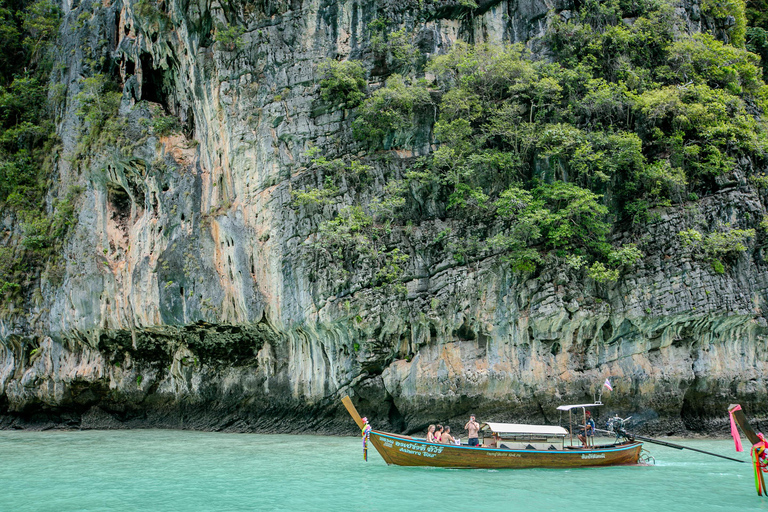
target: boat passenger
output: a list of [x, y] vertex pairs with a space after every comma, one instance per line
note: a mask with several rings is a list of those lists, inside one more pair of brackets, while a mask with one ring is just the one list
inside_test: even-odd
[[586, 448], [589, 446], [589, 438], [594, 438], [595, 430], [596, 427], [594, 419], [592, 419], [590, 411], [586, 411], [586, 424], [582, 427], [584, 427], [578, 435], [578, 439], [582, 442], [583, 447]]
[[478, 436], [480, 427], [478, 423], [475, 419], [475, 415], [473, 413], [464, 428], [468, 431], [468, 446], [479, 446], [479, 438]]
[[437, 443], [441, 443], [442, 441], [443, 430], [443, 426], [439, 424], [436, 426], [436, 430], [434, 434], [434, 440], [433, 442]]
[[455, 444], [455, 439], [451, 436], [450, 432], [451, 430], [449, 426], [446, 426], [442, 434], [441, 439], [441, 444], [447, 444], [451, 445]]
[[426, 438], [428, 443], [429, 442], [431, 443], [435, 442], [435, 438], [434, 434], [435, 430], [435, 425], [429, 425], [427, 434]]

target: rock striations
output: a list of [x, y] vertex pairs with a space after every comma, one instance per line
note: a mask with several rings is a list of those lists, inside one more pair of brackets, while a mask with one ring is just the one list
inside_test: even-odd
[[[658, 212], [654, 221], [613, 236], [640, 242], [646, 256], [616, 283], [599, 284], [552, 258], [536, 275], [514, 274], [491, 255], [469, 260], [454, 259], [448, 244], [435, 242], [450, 228], [449, 242], [461, 245], [473, 227], [441, 216], [410, 226], [400, 245], [409, 249], [401, 290], [372, 286], [364, 275], [339, 291], [307, 248], [322, 221], [342, 205], [325, 205], [325, 212], [295, 204], [291, 192], [318, 180], [306, 152], [313, 147], [336, 157], [358, 152], [347, 111], [320, 101], [318, 64], [326, 59], [356, 59], [366, 65], [371, 88], [380, 80], [365, 27], [383, 13], [414, 36], [422, 56], [443, 52], [456, 41], [523, 42], [536, 53], [549, 18], [570, 15], [571, 1], [483, 1], [472, 11], [462, 1], [328, 0], [104, 0], [66, 0], [53, 79], [67, 86], [56, 128], [60, 141], [50, 195], [80, 185], [77, 222], [66, 237], [58, 279], [44, 274], [24, 303], [5, 312], [0, 322], [0, 428], [80, 427], [84, 428], [157, 427], [252, 431], [352, 431], [337, 398], [349, 393], [377, 427], [409, 432], [474, 412], [481, 418], [556, 423], [556, 404], [591, 400], [607, 376], [615, 384], [604, 411], [645, 418], [648, 429], [711, 431], [722, 426], [728, 402], [738, 400], [758, 414], [767, 412], [768, 328], [765, 315], [768, 269], [755, 245], [722, 274], [684, 254], [678, 233], [693, 226], [764, 217], [768, 198], [736, 171], [695, 208], [671, 207]], [[121, 89], [121, 139], [82, 147], [85, 129], [79, 111], [83, 77], [94, 75], [97, 63]], [[348, 183], [342, 198], [369, 201], [386, 185], [386, 178], [431, 150], [427, 123], [421, 145], [374, 160], [366, 199]], [[706, 29], [696, 3], [683, 5], [691, 30]], [[171, 117], [180, 129], [165, 132], [157, 127]]]

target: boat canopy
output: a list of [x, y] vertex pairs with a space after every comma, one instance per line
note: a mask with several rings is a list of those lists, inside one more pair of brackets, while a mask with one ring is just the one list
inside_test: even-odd
[[487, 422], [481, 426], [481, 430], [489, 430], [494, 434], [502, 436], [509, 435], [524, 435], [529, 434], [551, 436], [565, 436], [569, 434], [565, 428], [557, 426], [519, 424], [498, 423]]
[[600, 403], [592, 403], [590, 404], [584, 404], [566, 405], [562, 405], [557, 407], [557, 410], [565, 411], [569, 411], [576, 408], [584, 408], [601, 406], [604, 404]]

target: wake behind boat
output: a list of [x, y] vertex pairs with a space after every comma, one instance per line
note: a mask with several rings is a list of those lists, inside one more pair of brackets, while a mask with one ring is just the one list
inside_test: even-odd
[[[574, 446], [572, 433], [562, 427], [497, 423], [484, 423], [481, 430], [484, 436], [482, 446], [452, 445], [432, 443], [422, 439], [370, 429], [368, 434], [371, 443], [387, 464], [405, 466], [424, 466], [454, 468], [502, 469], [543, 468], [568, 468], [638, 464], [643, 443], [628, 440], [611, 444], [595, 446]], [[347, 410], [361, 429], [366, 429], [366, 425], [349, 398], [345, 396], [342, 400]], [[583, 412], [587, 407], [601, 404], [582, 404], [574, 406], [561, 406], [570, 413], [573, 408], [581, 408]]]

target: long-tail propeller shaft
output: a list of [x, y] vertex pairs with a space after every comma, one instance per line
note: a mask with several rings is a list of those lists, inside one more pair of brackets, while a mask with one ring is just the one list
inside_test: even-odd
[[631, 417], [623, 419], [616, 416], [608, 420], [608, 429], [604, 431], [629, 440], [640, 440], [646, 442], [680, 450], [684, 449], [701, 453], [729, 460], [741, 463], [747, 462], [746, 461], [691, 447], [647, 437], [629, 433], [625, 430], [624, 426]]

